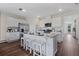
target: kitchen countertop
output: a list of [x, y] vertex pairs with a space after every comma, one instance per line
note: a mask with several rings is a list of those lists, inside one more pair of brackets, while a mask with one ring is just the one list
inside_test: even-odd
[[47, 33], [46, 36], [48, 37], [52, 37], [56, 36], [60, 34], [60, 32], [50, 32], [52, 33]]
[[[54, 38], [52, 37], [56, 36], [60, 34], [60, 32], [53, 32], [49, 33], [45, 33], [44, 35], [31, 35], [34, 36], [38, 36], [47, 37]], [[28, 34], [26, 35], [30, 35], [32, 34]]]

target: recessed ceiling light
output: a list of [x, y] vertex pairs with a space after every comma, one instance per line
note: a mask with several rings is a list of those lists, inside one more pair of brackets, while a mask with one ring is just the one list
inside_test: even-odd
[[25, 12], [26, 10], [22, 8], [19, 8], [19, 11], [21, 11]]
[[62, 9], [57, 10], [60, 12], [62, 12]]
[[40, 18], [40, 16], [37, 16], [37, 18]]

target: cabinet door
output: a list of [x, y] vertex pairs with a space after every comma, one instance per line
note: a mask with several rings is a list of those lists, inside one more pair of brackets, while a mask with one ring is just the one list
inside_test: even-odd
[[53, 50], [54, 56], [57, 51], [57, 38], [58, 40], [57, 36], [59, 35], [57, 35], [53, 37]]
[[79, 16], [76, 20], [76, 37], [78, 40], [79, 43]]
[[6, 38], [8, 42], [11, 41], [15, 41], [19, 39], [19, 32], [15, 32], [17, 33], [6, 33]]
[[46, 47], [46, 55], [49, 56], [53, 56], [54, 55], [53, 50], [54, 49], [53, 46], [53, 38], [47, 38]]

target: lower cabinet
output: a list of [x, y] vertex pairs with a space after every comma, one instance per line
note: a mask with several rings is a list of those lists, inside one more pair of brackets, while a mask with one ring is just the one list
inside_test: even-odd
[[11, 42], [19, 40], [19, 36], [20, 38], [19, 33], [20, 32], [7, 32], [6, 35], [6, 40], [7, 42]]

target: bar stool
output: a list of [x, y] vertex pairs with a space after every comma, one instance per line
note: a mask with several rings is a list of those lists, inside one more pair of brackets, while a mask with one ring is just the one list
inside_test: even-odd
[[23, 47], [23, 39], [21, 39], [21, 47]]
[[25, 49], [25, 45], [26, 43], [24, 37], [22, 37], [21, 40], [21, 48], [22, 46], [24, 50]]
[[23, 39], [23, 49], [24, 49], [27, 47], [25, 46], [26, 44], [25, 40], [27, 39]]
[[[33, 56], [41, 56], [45, 55], [46, 49], [46, 47], [45, 42], [40, 42], [36, 40], [34, 40], [33, 43]], [[43, 50], [44, 45], [45, 45], [45, 49]], [[44, 52], [44, 53], [43, 54], [43, 52]]]
[[25, 47], [26, 45], [26, 51], [29, 50], [31, 54], [32, 52], [32, 42], [31, 38], [28, 38], [24, 41], [26, 42]]

